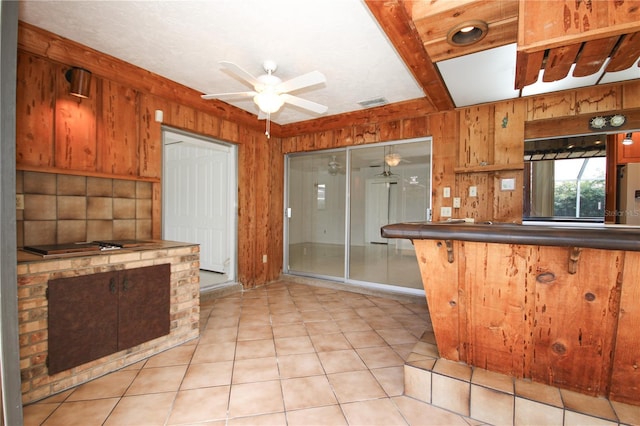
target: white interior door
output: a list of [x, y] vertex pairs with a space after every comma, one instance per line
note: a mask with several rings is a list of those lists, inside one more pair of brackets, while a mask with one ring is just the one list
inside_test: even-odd
[[178, 133], [169, 135], [165, 134], [164, 161], [164, 212], [163, 233], [164, 239], [196, 243], [200, 245], [200, 269], [229, 274], [232, 261], [233, 241], [234, 237], [231, 214], [233, 210], [231, 183], [235, 175], [232, 160], [234, 156], [230, 146], [191, 138]]

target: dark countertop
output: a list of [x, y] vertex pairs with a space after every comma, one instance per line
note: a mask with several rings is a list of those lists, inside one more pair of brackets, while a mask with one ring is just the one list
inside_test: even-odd
[[143, 243], [135, 247], [127, 247], [115, 250], [103, 250], [69, 253], [62, 254], [44, 255], [26, 251], [19, 248], [17, 252], [17, 259], [18, 263], [38, 262], [68, 258], [72, 258], [96, 256], [115, 255], [141, 251], [156, 250], [160, 250], [199, 245], [196, 243], [191, 243], [162, 240], [145, 240]]
[[453, 221], [449, 222], [420, 222], [391, 224], [383, 226], [381, 230], [381, 235], [386, 238], [446, 240], [453, 240], [494, 243], [589, 248], [615, 250], [640, 251], [640, 228], [616, 226], [584, 227], [553, 225], [525, 225], [510, 223], [461, 223]]

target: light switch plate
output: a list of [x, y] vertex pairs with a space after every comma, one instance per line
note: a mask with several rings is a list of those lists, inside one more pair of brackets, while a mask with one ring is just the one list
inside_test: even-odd
[[445, 198], [449, 198], [451, 195], [450, 191], [450, 187], [444, 187], [443, 190], [443, 197]]
[[441, 217], [451, 217], [452, 213], [452, 211], [451, 207], [441, 207], [441, 214], [440, 212]]
[[461, 205], [461, 201], [460, 197], [454, 197], [453, 200], [453, 208], [460, 208]]
[[477, 197], [477, 187], [475, 186], [470, 186], [469, 189], [469, 197]]
[[505, 179], [501, 179], [501, 190], [504, 191], [510, 191], [515, 190], [515, 178], [503, 178]]

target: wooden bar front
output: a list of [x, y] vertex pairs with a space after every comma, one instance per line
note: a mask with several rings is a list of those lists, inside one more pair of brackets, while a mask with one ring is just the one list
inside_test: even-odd
[[[519, 378], [525, 378], [594, 396], [603, 396], [626, 403], [640, 405], [640, 327], [640, 310], [637, 303], [640, 297], [640, 251], [569, 247], [559, 238], [556, 247], [549, 242], [544, 245], [460, 240], [453, 232], [450, 239], [413, 238], [440, 357]], [[508, 239], [516, 238], [518, 232], [531, 232], [530, 226], [512, 225], [505, 228]], [[580, 234], [580, 228], [567, 232]], [[483, 225], [475, 225], [473, 229], [480, 230]], [[638, 236], [638, 231], [625, 231]], [[592, 241], [588, 245], [598, 245]]]

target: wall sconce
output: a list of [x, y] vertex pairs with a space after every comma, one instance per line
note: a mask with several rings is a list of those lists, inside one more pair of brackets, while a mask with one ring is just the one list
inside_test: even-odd
[[88, 98], [90, 91], [91, 75], [92, 75], [90, 71], [81, 68], [73, 67], [68, 70], [65, 74], [65, 78], [70, 84], [70, 89], [69, 94], [75, 96], [82, 98]]
[[633, 144], [632, 133], [627, 133], [625, 136], [625, 137], [622, 142], [623, 145], [631, 145]]

